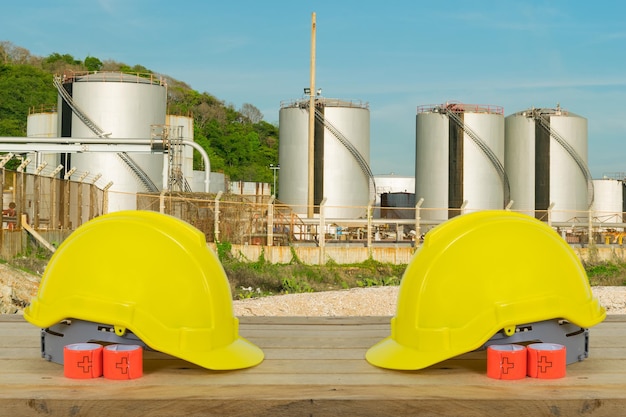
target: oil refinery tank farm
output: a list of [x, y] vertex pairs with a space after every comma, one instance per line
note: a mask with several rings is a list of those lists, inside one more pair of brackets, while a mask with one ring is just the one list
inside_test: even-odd
[[[151, 138], [153, 126], [166, 125], [166, 87], [163, 79], [150, 74], [129, 74], [114, 72], [96, 72], [94, 73], [72, 73], [55, 80], [59, 94], [58, 103], [60, 136], [77, 138], [102, 137], [125, 139], [146, 139]], [[112, 184], [109, 190], [109, 211], [116, 211], [126, 209], [136, 209], [136, 193], [143, 191], [157, 191], [164, 188], [164, 154], [111, 152], [101, 153], [78, 153], [63, 156], [71, 159], [60, 162], [67, 167], [75, 167], [80, 172], [101, 173], [103, 182]]]
[[512, 209], [546, 220], [548, 208], [552, 205], [552, 222], [567, 222], [586, 219], [588, 211], [593, 202], [593, 182], [587, 166], [587, 119], [557, 107], [556, 109], [542, 108], [532, 108], [515, 113], [505, 118], [505, 132], [506, 144], [505, 165], [511, 188]]
[[[318, 207], [326, 198], [324, 214], [325, 218], [361, 218], [366, 215], [368, 202], [375, 200], [375, 182], [369, 166], [370, 146], [370, 115], [367, 103], [324, 98], [317, 96], [315, 100], [314, 147], [314, 182], [313, 180], [315, 213], [319, 213]], [[308, 205], [309, 169], [308, 165], [309, 147], [309, 98], [281, 104], [279, 115], [279, 154], [280, 174], [278, 200], [290, 205], [296, 214], [306, 214]]]
[[489, 209], [503, 209], [508, 202], [509, 196], [509, 185], [503, 168], [504, 154], [504, 121], [503, 108], [498, 106], [452, 103], [418, 106], [416, 120], [415, 200], [423, 199], [421, 217], [427, 220], [445, 220], [464, 212]]

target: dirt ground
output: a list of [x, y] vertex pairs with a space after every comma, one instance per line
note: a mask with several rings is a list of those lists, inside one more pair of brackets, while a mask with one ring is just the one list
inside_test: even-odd
[[37, 275], [29, 273], [6, 264], [0, 264], [0, 314], [21, 314], [23, 309], [27, 304], [31, 298], [35, 296], [39, 285], [40, 277]]

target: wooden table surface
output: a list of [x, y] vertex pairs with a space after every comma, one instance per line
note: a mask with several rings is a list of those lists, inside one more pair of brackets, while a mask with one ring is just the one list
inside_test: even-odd
[[590, 358], [567, 366], [567, 377], [554, 380], [525, 379], [513, 381], [494, 380], [486, 377], [486, 352], [473, 352], [435, 365], [421, 371], [395, 371], [378, 368], [366, 362], [364, 356], [367, 349], [389, 334], [389, 317], [347, 317], [343, 318], [271, 317], [241, 318], [240, 333], [265, 351], [265, 360], [254, 368], [231, 371], [213, 371], [155, 352], [144, 352], [144, 377], [128, 381], [114, 381], [105, 379], [75, 380], [63, 377], [63, 366], [41, 359], [39, 330], [19, 316], [2, 315], [0, 319], [0, 415], [95, 416], [423, 416], [626, 416], [626, 315], [609, 316], [604, 322], [590, 330]]

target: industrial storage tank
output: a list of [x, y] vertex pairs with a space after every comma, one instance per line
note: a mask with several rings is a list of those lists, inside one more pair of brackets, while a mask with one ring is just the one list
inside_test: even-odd
[[[27, 137], [36, 138], [49, 138], [58, 137], [58, 114], [54, 105], [50, 107], [42, 107], [30, 108], [27, 120]], [[45, 163], [46, 165], [42, 172], [52, 171], [60, 164], [60, 158], [58, 153], [42, 152], [33, 152], [26, 155], [32, 162], [26, 166], [26, 172], [32, 173], [36, 171], [38, 167]]]
[[[393, 216], [397, 218], [415, 218], [415, 197], [414, 193], [415, 187], [415, 177], [411, 176], [402, 176], [391, 173], [392, 174], [375, 175], [376, 191], [376, 207], [373, 213], [374, 218], [388, 217]], [[385, 210], [385, 208], [397, 208], [390, 210]]]
[[594, 218], [599, 222], [603, 224], [607, 227], [611, 227], [611, 224], [625, 222], [624, 213], [626, 210], [626, 184], [623, 179], [602, 178], [604, 179], [593, 180], [594, 191], [593, 214]]
[[447, 103], [439, 105], [418, 106], [416, 118], [416, 142], [415, 197], [418, 201], [423, 198], [421, 217], [425, 219], [442, 221], [465, 212], [490, 209], [503, 209], [508, 202], [509, 196], [509, 185], [503, 168], [504, 154], [504, 119], [502, 107], [496, 106], [453, 103]]
[[[78, 138], [107, 137], [111, 139], [142, 139], [151, 140], [152, 126], [165, 124], [166, 106], [166, 87], [163, 79], [150, 74], [129, 74], [113, 72], [96, 72], [94, 73], [71, 73], [56, 81], [60, 93], [58, 101], [59, 115], [59, 124], [61, 136]], [[156, 192], [167, 187], [167, 157], [162, 153], [130, 153], [115, 151], [110, 153], [99, 152], [70, 154], [67, 161], [62, 161], [67, 169], [75, 166], [78, 172], [88, 172], [92, 175], [102, 174], [99, 184], [112, 184], [109, 189], [107, 210], [111, 212], [128, 209], [136, 209], [136, 192]]]
[[[361, 218], [366, 216], [368, 203], [375, 198], [375, 185], [373, 176], [369, 167], [370, 145], [370, 115], [368, 105], [360, 102], [315, 97], [314, 151], [314, 181], [313, 181], [315, 213], [319, 213], [319, 206], [326, 198], [324, 214], [326, 218]], [[282, 104], [279, 114], [279, 157], [280, 171], [278, 199], [287, 204], [298, 214], [307, 214], [309, 182], [308, 158], [309, 154], [309, 99]]]
[[533, 108], [513, 114], [505, 118], [505, 167], [511, 186], [512, 209], [547, 220], [547, 211], [553, 203], [551, 219], [554, 222], [584, 221], [593, 199], [593, 182], [587, 166], [587, 119], [564, 110], [557, 105], [557, 109]]

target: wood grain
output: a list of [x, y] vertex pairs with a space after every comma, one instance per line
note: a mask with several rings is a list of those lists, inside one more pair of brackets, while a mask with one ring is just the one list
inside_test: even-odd
[[626, 400], [626, 316], [609, 316], [606, 321], [590, 330], [590, 358], [568, 366], [566, 378], [554, 380], [525, 379], [516, 381], [493, 380], [486, 377], [485, 352], [472, 352], [419, 371], [395, 371], [378, 368], [366, 362], [364, 356], [369, 347], [389, 334], [389, 317], [308, 318], [304, 317], [259, 317], [241, 318], [240, 334], [262, 348], [267, 357], [256, 367], [234, 371], [211, 371], [158, 352], [144, 352], [144, 377], [129, 381], [113, 381], [100, 378], [92, 380], [73, 380], [63, 377], [63, 366], [43, 360], [40, 355], [39, 330], [18, 316], [0, 316], [0, 415], [97, 416], [362, 416], [567, 416], [571, 415], [600, 416], [624, 415]]

